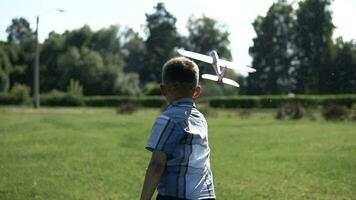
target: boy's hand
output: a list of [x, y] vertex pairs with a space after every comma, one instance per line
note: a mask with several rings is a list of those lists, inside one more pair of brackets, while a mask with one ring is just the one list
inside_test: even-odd
[[167, 160], [167, 156], [164, 152], [155, 150], [152, 152], [152, 156], [147, 169], [144, 183], [141, 195], [141, 200], [150, 200], [159, 182], [159, 180], [165, 168], [166, 160]]

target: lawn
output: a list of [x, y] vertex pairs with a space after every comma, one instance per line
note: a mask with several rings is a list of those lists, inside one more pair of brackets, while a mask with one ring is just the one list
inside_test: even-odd
[[[0, 199], [27, 199], [114, 199], [133, 200], [139, 198], [146, 166], [150, 155], [144, 148], [152, 123], [159, 110], [149, 109], [142, 109], [132, 115], [119, 115], [112, 109], [76, 108], [42, 108], [38, 110], [17, 107], [0, 107]], [[328, 122], [317, 116], [314, 120], [307, 119], [282, 121], [274, 119], [272, 110], [253, 110], [249, 116], [240, 117], [238, 110], [218, 110], [208, 117], [212, 167], [218, 199], [356, 199], [356, 122]]]

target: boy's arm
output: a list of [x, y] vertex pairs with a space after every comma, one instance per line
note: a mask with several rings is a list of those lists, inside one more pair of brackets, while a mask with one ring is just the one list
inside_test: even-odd
[[151, 198], [159, 182], [161, 176], [165, 168], [165, 167], [167, 156], [164, 152], [155, 150], [152, 152], [152, 156], [147, 169], [146, 172], [143, 188], [141, 194], [141, 200], [151, 200]]

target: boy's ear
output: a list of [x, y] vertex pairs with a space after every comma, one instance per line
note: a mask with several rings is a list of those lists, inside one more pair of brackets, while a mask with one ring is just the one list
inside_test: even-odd
[[167, 89], [165, 85], [161, 84], [160, 85], [160, 90], [162, 95], [165, 96], [166, 96], [167, 92]]
[[195, 98], [199, 97], [199, 96], [201, 93], [201, 87], [199, 84], [195, 89], [193, 93], [193, 98]]

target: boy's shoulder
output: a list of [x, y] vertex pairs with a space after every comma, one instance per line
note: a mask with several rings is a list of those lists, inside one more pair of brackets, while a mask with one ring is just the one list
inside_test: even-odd
[[197, 120], [201, 120], [206, 121], [205, 116], [195, 107], [195, 103], [193, 107], [176, 105], [172, 104], [174, 105], [169, 105], [164, 111], [160, 113], [159, 117], [162, 117], [168, 120], [169, 119], [170, 119], [177, 122], [178, 121], [186, 120], [190, 119]]

